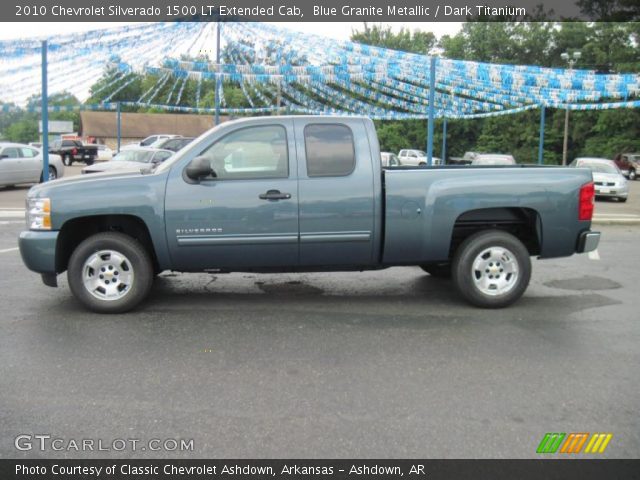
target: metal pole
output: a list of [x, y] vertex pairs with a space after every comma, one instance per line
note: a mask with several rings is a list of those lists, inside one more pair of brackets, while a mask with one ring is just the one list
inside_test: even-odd
[[117, 102], [117, 150], [118, 154], [120, 152], [121, 142], [121, 103]]
[[540, 110], [540, 120], [539, 139], [538, 160], [538, 164], [543, 165], [544, 140], [545, 118], [545, 105], [541, 105]]
[[564, 131], [563, 150], [562, 165], [566, 165], [567, 163], [568, 140], [569, 118], [569, 108], [567, 104], [566, 113], [565, 111]]
[[443, 122], [443, 129], [442, 150], [441, 157], [442, 161], [442, 164], [446, 164], [446, 155], [447, 133], [447, 118], [445, 115]]
[[44, 40], [41, 47], [42, 53], [42, 61], [41, 65], [42, 69], [42, 81], [41, 94], [42, 92], [41, 107], [42, 135], [42, 145], [43, 167], [42, 179], [44, 183], [49, 180], [49, 168], [48, 145], [48, 138], [49, 134], [48, 127], [48, 89], [47, 66], [47, 55], [48, 45], [46, 40]]
[[279, 82], [277, 88], [277, 114], [280, 115], [281, 113], [281, 82]]
[[433, 149], [434, 121], [434, 115], [435, 109], [434, 105], [435, 99], [435, 89], [436, 67], [436, 57], [432, 56], [430, 64], [430, 81], [429, 98], [428, 121], [427, 150], [427, 163], [430, 167], [432, 165]]
[[217, 21], [216, 46], [216, 75], [215, 98], [215, 125], [219, 125], [220, 121], [220, 90], [221, 86], [220, 67], [220, 20]]

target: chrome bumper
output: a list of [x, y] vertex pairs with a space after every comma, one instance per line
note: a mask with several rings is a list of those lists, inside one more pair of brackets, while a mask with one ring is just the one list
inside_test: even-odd
[[597, 249], [601, 236], [600, 232], [587, 231], [582, 233], [581, 232], [578, 242], [578, 246], [577, 253], [584, 253], [592, 251]]

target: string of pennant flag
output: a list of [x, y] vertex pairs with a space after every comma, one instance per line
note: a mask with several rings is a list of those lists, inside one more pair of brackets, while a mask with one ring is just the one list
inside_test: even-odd
[[[597, 110], [640, 107], [640, 74], [599, 74], [591, 70], [547, 68], [538, 66], [506, 65], [437, 58], [432, 93], [430, 63], [431, 57], [286, 30], [278, 26], [259, 23], [225, 22], [221, 26], [223, 61], [217, 64], [212, 57], [216, 23], [177, 22], [132, 25], [97, 31], [55, 36], [48, 39], [49, 63], [49, 94], [68, 92], [85, 101], [91, 96], [93, 103], [71, 107], [75, 109], [113, 109], [115, 104], [151, 107], [163, 110], [208, 113], [212, 110], [202, 105], [203, 90], [218, 83], [238, 85], [249, 107], [238, 108], [228, 105], [222, 87], [218, 95], [224, 113], [253, 114], [285, 110], [295, 113], [364, 115], [379, 119], [427, 118], [431, 93], [435, 117], [472, 118], [510, 114], [544, 106], [577, 110]], [[29, 105], [29, 97], [39, 94], [40, 39], [0, 41], [0, 112], [37, 108]], [[137, 99], [123, 97], [125, 90], [140, 74], [155, 78]], [[67, 106], [55, 106], [49, 111], [66, 111]], [[95, 87], [98, 78], [104, 80]]]

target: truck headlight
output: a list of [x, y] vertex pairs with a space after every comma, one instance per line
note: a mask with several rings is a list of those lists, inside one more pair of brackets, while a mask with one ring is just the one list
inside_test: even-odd
[[27, 204], [26, 219], [27, 227], [32, 230], [51, 230], [51, 202], [49, 198], [27, 198]]

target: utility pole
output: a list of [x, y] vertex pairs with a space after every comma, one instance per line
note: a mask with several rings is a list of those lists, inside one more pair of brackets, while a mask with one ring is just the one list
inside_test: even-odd
[[[569, 107], [567, 103], [565, 114], [564, 130], [563, 149], [562, 165], [567, 165], [568, 141], [569, 119]], [[563, 52], [560, 57], [569, 64], [569, 75], [573, 69], [574, 64], [580, 59], [581, 55], [581, 51], [575, 51], [571, 55], [567, 52]]]

